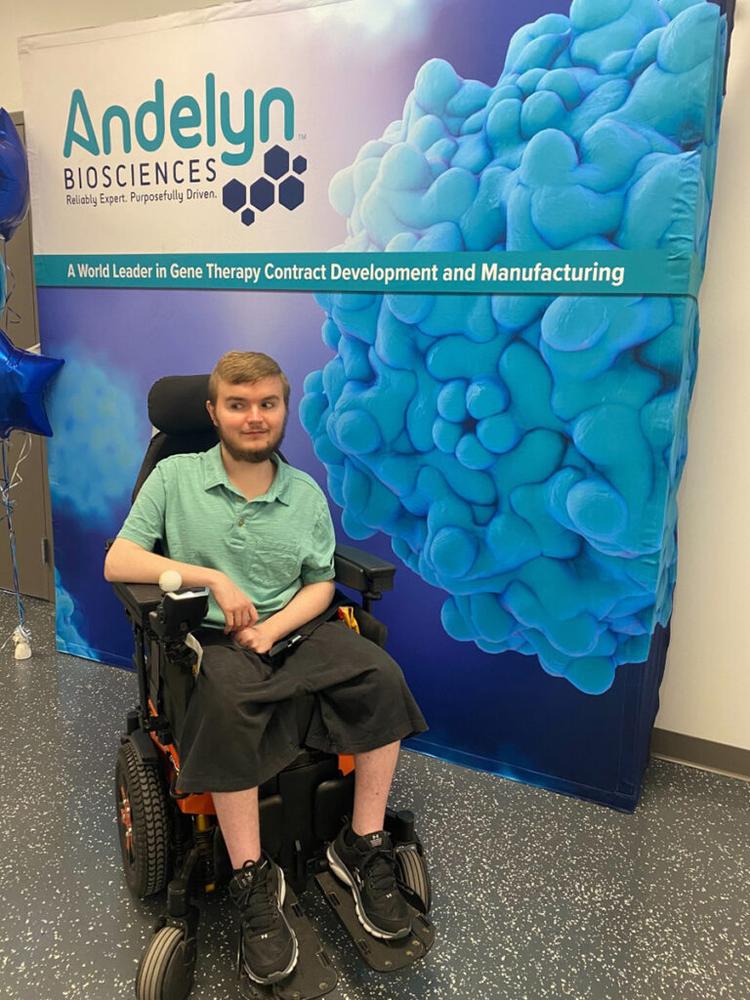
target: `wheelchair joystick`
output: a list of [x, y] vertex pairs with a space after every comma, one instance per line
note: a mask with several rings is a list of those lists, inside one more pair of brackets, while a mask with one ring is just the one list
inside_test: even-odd
[[204, 587], [181, 590], [183, 581], [180, 573], [175, 570], [167, 569], [159, 576], [159, 586], [163, 594], [162, 600], [156, 610], [149, 613], [150, 626], [158, 636], [170, 642], [183, 642], [188, 634], [200, 625], [208, 610], [208, 589]]

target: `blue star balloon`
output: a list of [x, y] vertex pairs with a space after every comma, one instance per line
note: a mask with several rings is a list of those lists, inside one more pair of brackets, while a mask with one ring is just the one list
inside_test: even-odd
[[63, 360], [46, 357], [16, 348], [4, 332], [0, 329], [0, 438], [7, 438], [12, 428], [51, 437], [52, 431], [45, 410], [43, 397], [46, 386], [63, 365]]
[[6, 110], [0, 107], [0, 234], [4, 239], [9, 240], [26, 215], [29, 197], [29, 182], [27, 161], [24, 148], [15, 126]]

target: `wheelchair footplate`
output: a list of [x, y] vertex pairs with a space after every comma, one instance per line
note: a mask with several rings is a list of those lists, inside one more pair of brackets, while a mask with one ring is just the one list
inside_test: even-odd
[[325, 996], [332, 1000], [342, 1000], [337, 989], [338, 976], [318, 936], [291, 887], [287, 882], [284, 912], [297, 938], [299, 951], [297, 963], [294, 970], [286, 979], [271, 985], [261, 985], [250, 979], [243, 967], [240, 934], [237, 952], [237, 971], [240, 994], [246, 1000], [312, 1000]]
[[412, 932], [408, 937], [391, 941], [378, 938], [366, 932], [357, 918], [353, 896], [349, 890], [327, 870], [315, 875], [317, 884], [355, 945], [361, 957], [369, 967], [378, 972], [394, 972], [409, 966], [424, 957], [433, 945], [435, 937], [434, 926], [427, 917], [411, 907], [413, 915]]

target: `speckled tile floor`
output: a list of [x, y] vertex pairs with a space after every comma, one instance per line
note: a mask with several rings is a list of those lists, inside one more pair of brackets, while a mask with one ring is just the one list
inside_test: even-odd
[[[640, 809], [632, 816], [404, 752], [394, 787], [393, 803], [415, 808], [429, 853], [435, 892], [434, 920], [440, 937], [426, 961], [402, 975], [384, 977], [363, 968], [323, 900], [310, 891], [304, 899], [340, 973], [339, 995], [346, 1000], [547, 1000], [748, 1000], [750, 996], [750, 784], [660, 761], [651, 763]], [[34, 658], [16, 663], [9, 645], [0, 654], [0, 996], [13, 1000], [118, 1000], [132, 997], [137, 963], [162, 902], [143, 903], [129, 896], [121, 871], [112, 797], [112, 775], [118, 735], [137, 695], [132, 673], [54, 653], [51, 607], [31, 600], [26, 604], [33, 631]], [[205, 905], [201, 926], [194, 1000], [228, 1000], [238, 995], [233, 978], [231, 915], [223, 894]], [[15, 625], [15, 606], [8, 595], [0, 594], [0, 642]]]

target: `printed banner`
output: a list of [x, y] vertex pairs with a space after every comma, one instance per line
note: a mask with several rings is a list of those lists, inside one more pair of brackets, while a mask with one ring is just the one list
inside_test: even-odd
[[418, 257], [402, 253], [189, 254], [171, 255], [39, 255], [34, 259], [38, 285], [78, 287], [215, 288], [274, 291], [505, 294], [615, 294], [635, 296], [650, 294], [697, 295], [701, 269], [699, 258], [674, 257], [666, 250], [635, 254], [612, 251], [605, 254], [579, 251], [536, 254], [505, 252], [501, 254], [453, 253], [420, 253]]
[[697, 295], [704, 263], [714, 180], [727, 28], [719, 5], [703, 0], [331, 0], [256, 0], [140, 22], [21, 40], [41, 332], [45, 353], [67, 358], [51, 402], [50, 475], [54, 510], [59, 648], [111, 662], [129, 663], [128, 629], [101, 575], [104, 541], [119, 530], [151, 431], [144, 404], [151, 383], [166, 374], [208, 371], [225, 349], [263, 349], [278, 359], [294, 387], [285, 454], [327, 488], [340, 536], [397, 562], [398, 595], [381, 603], [394, 655], [401, 662], [432, 725], [420, 749], [630, 808], [637, 799], [664, 658], [676, 571], [676, 495], [686, 455], [687, 416], [697, 359]]

